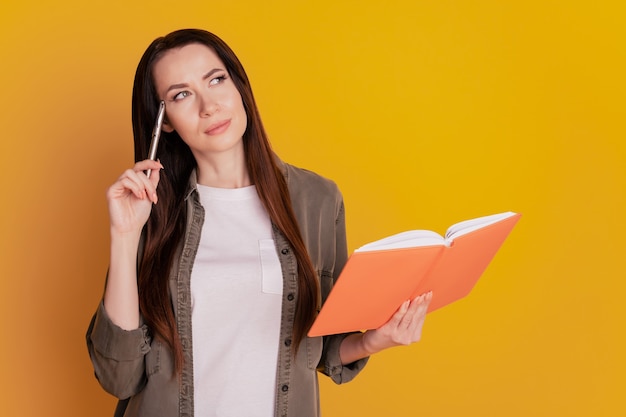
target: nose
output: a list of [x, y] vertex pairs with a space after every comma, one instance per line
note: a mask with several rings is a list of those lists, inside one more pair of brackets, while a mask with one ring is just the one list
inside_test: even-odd
[[213, 95], [209, 93], [204, 93], [200, 98], [200, 104], [199, 102], [200, 110], [200, 117], [209, 117], [216, 113], [219, 109], [217, 101]]

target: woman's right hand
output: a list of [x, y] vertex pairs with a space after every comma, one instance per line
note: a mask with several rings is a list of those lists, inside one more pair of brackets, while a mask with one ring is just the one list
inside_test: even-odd
[[[160, 162], [147, 159], [136, 163], [133, 168], [125, 171], [109, 188], [106, 195], [109, 209], [111, 232], [120, 234], [135, 233], [140, 233], [150, 214], [153, 204], [157, 203], [156, 189], [160, 178], [160, 171], [163, 167]], [[149, 179], [144, 172], [149, 169], [153, 170]]]

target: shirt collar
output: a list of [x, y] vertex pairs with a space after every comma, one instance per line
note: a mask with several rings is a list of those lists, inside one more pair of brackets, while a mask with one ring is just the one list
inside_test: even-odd
[[197, 177], [196, 168], [194, 168], [189, 178], [184, 198], [185, 201], [188, 200], [191, 195], [196, 191], [197, 191]]
[[[197, 173], [196, 168], [194, 168], [189, 178], [184, 198], [185, 201], [189, 199], [189, 198], [197, 189]], [[275, 161], [279, 169], [287, 182], [288, 179], [288, 173], [287, 164], [275, 155]]]

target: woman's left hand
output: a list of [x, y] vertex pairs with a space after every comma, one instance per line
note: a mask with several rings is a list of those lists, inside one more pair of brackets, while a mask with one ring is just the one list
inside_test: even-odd
[[364, 349], [371, 354], [390, 347], [405, 345], [409, 345], [420, 340], [423, 326], [428, 307], [432, 299], [432, 291], [419, 296], [412, 300], [408, 300], [404, 303], [399, 308], [389, 321], [376, 330], [371, 330], [364, 333], [362, 341]]

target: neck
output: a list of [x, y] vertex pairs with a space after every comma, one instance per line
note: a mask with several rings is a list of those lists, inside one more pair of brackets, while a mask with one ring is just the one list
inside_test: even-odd
[[226, 152], [225, 153], [201, 158], [196, 157], [197, 165], [197, 181], [199, 184], [217, 188], [240, 188], [252, 185], [249, 175], [244, 155], [239, 153], [235, 154]]

